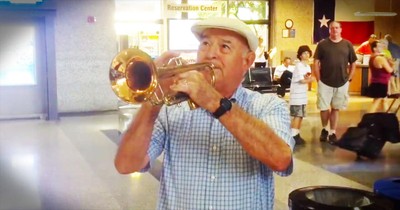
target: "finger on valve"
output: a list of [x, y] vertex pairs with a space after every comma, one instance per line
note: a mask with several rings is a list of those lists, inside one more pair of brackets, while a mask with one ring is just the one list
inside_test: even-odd
[[154, 60], [155, 65], [158, 66], [164, 66], [173, 58], [179, 56], [179, 52], [171, 51], [167, 51], [163, 53], [158, 57]]

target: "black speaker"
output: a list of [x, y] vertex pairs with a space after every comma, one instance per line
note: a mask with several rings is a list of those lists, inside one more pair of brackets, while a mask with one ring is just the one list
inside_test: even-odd
[[312, 186], [293, 190], [289, 195], [288, 205], [290, 210], [352, 210], [356, 209], [361, 210], [394, 210], [394, 204], [388, 199], [367, 191], [356, 189], [344, 187], [330, 186]]

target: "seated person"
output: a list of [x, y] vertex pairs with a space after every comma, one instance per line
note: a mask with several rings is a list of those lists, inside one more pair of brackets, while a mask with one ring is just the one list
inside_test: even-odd
[[285, 95], [286, 88], [289, 88], [291, 83], [292, 73], [294, 69], [294, 67], [295, 66], [291, 65], [291, 58], [289, 57], [285, 57], [283, 61], [282, 65], [276, 67], [274, 73], [274, 84], [279, 84], [279, 88], [278, 86], [277, 91], [278, 96], [282, 97], [286, 96]]
[[368, 40], [364, 42], [355, 49], [356, 54], [363, 55], [371, 55], [372, 53], [372, 51], [370, 45], [372, 42], [377, 40], [377, 36], [375, 34], [371, 34]]
[[293, 72], [295, 66], [290, 64], [292, 63], [292, 61], [290, 57], [285, 57], [281, 65], [277, 66], [275, 69], [273, 79], [274, 77], [274, 81], [277, 81], [277, 84], [279, 84], [279, 81], [281, 77], [285, 70], [286, 71]]

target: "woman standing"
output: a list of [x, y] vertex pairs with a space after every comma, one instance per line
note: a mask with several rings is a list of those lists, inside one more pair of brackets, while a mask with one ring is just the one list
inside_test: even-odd
[[367, 95], [373, 99], [373, 103], [368, 112], [383, 112], [387, 110], [387, 107], [385, 99], [387, 96], [388, 86], [388, 82], [393, 71], [393, 68], [387, 57], [384, 56], [383, 51], [383, 44], [378, 41], [373, 41], [370, 45], [373, 52], [369, 61], [370, 73], [371, 73], [370, 84], [367, 90]]

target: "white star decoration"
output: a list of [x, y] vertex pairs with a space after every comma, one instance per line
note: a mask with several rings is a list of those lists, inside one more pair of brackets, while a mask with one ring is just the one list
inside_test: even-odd
[[330, 20], [331, 19], [326, 19], [325, 15], [323, 15], [322, 19], [319, 19], [320, 24], [321, 23], [320, 27], [321, 29], [324, 25], [325, 26], [328, 28], [328, 23]]

